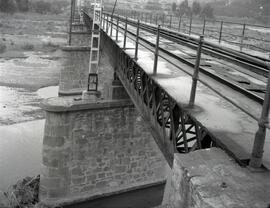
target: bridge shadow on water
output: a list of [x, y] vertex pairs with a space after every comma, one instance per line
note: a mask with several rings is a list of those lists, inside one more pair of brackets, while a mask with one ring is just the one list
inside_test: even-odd
[[96, 199], [86, 202], [79, 203], [77, 204], [64, 206], [64, 208], [119, 208], [149, 208], [157, 206], [161, 204], [162, 202], [165, 185], [165, 183], [161, 184], [136, 190], [130, 191], [123, 193], [104, 197]]

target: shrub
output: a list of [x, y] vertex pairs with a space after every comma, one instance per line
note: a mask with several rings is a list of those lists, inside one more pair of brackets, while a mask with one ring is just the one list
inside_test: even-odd
[[25, 50], [30, 51], [34, 49], [34, 45], [29, 43], [25, 43], [25, 44], [21, 46], [21, 49]]
[[17, 9], [22, 12], [27, 12], [29, 9], [29, 0], [16, 0]]
[[214, 10], [211, 6], [210, 4], [206, 4], [203, 8], [201, 12], [201, 16], [203, 17], [212, 18], [214, 17], [214, 13], [213, 15]]
[[13, 14], [16, 10], [16, 5], [14, 1], [12, 0], [0, 0], [0, 11], [3, 12]]
[[31, 7], [32, 5], [33, 10], [38, 13], [43, 14], [49, 13], [51, 10], [51, 5], [50, 3], [39, 0], [39, 1], [32, 2]]
[[6, 48], [7, 48], [5, 43], [1, 42], [0, 43], [0, 53], [1, 53], [5, 52]]
[[40, 0], [36, 1], [32, 1], [31, 4], [31, 9], [35, 12], [42, 14], [52, 13], [53, 14], [58, 14], [62, 12], [63, 10], [63, 8], [67, 7], [69, 4], [69, 2], [64, 0], [60, 0], [51, 2], [47, 2], [44, 0]]

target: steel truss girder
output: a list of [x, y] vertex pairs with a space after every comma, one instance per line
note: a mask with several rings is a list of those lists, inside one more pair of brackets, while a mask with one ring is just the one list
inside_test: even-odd
[[203, 148], [208, 148], [216, 145], [215, 139], [209, 133], [200, 123], [186, 112], [181, 106], [176, 103], [174, 99], [155, 82], [149, 75], [145, 73], [143, 69], [128, 55], [115, 44], [114, 45], [114, 50], [118, 55], [118, 67], [115, 69], [117, 74], [144, 120], [147, 124], [159, 147], [170, 165], [172, 167], [173, 157], [174, 153], [178, 152], [181, 153], [188, 153], [188, 152]]

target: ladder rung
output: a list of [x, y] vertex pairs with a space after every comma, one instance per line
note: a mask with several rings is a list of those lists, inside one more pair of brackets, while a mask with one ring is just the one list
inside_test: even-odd
[[98, 51], [100, 49], [98, 48], [91, 48], [92, 51]]
[[90, 64], [98, 64], [98, 61], [91, 61]]
[[91, 32], [95, 34], [92, 35], [99, 36], [99, 34], [96, 34], [100, 32], [99, 30], [95, 30]]

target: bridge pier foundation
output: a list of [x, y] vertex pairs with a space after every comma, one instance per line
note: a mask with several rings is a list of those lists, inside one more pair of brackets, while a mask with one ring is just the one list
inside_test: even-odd
[[86, 101], [81, 100], [76, 102], [74, 99], [63, 97], [52, 98], [43, 102], [42, 106], [46, 113], [46, 119], [43, 146], [43, 156], [40, 186], [40, 201], [48, 205], [61, 205], [84, 201], [112, 194], [115, 194], [164, 182], [166, 174], [167, 163], [151, 135], [145, 127], [142, 120], [129, 99], [107, 100], [100, 100], [96, 102]]
[[167, 181], [165, 191], [165, 195], [163, 201], [164, 206], [169, 205], [173, 208], [214, 208], [218, 207], [223, 208], [235, 207], [242, 208], [255, 208], [268, 207], [270, 202], [269, 197], [270, 191], [269, 186], [270, 177], [268, 172], [254, 174], [247, 168], [241, 167], [222, 150], [217, 148], [211, 148], [209, 149], [200, 150], [187, 154], [174, 154], [174, 161], [171, 175], [171, 179]]
[[67, 46], [62, 48], [62, 49], [64, 56], [63, 64], [62, 64], [60, 72], [59, 91], [59, 96], [77, 95], [81, 94], [83, 90], [87, 89], [87, 81], [89, 62], [90, 51], [90, 47], [84, 46]]

